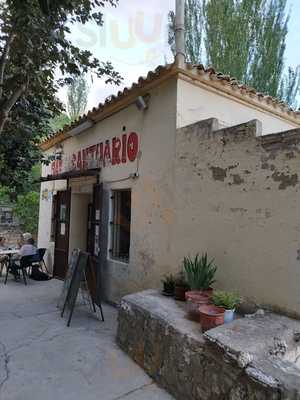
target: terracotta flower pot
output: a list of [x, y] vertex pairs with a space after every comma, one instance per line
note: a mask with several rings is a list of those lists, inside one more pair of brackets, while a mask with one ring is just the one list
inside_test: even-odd
[[207, 331], [208, 330], [224, 324], [224, 317], [225, 309], [221, 307], [219, 307], [212, 305], [201, 305], [200, 307], [199, 305], [200, 323], [203, 331]]
[[182, 301], [186, 301], [185, 294], [189, 289], [187, 286], [175, 286], [175, 300]]
[[200, 318], [199, 311], [199, 306], [203, 305], [207, 305], [209, 302], [209, 296], [200, 291], [188, 291], [185, 293], [185, 297], [187, 302], [187, 307], [186, 307], [188, 315], [190, 318], [196, 321], [199, 321], [199, 316]]
[[207, 289], [201, 290], [200, 292], [204, 295], [209, 296], [207, 297], [211, 298], [213, 294], [213, 288], [209, 288]]

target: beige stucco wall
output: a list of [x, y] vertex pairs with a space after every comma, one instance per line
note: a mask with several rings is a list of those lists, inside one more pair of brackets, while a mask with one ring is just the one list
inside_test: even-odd
[[[141, 153], [140, 160], [114, 166], [108, 165], [103, 168], [100, 174], [100, 181], [104, 184], [104, 188], [108, 202], [105, 206], [110, 213], [109, 195], [112, 189], [132, 189], [132, 206], [130, 264], [111, 260], [108, 251], [109, 245], [104, 249], [106, 262], [103, 268], [103, 277], [106, 297], [112, 301], [118, 301], [122, 295], [155, 285], [160, 281], [162, 275], [166, 269], [170, 268], [169, 255], [171, 247], [169, 240], [171, 233], [168, 221], [172, 212], [173, 165], [175, 152], [176, 100], [177, 83], [175, 79], [166, 82], [159, 87], [150, 91], [150, 101], [148, 110], [140, 112], [134, 104], [106, 119], [98, 123], [92, 128], [80, 135], [66, 140], [62, 143], [64, 156], [69, 155], [76, 151], [123, 134], [134, 131], [138, 134]], [[41, 200], [41, 206], [39, 238], [40, 242], [51, 247], [50, 239], [50, 219], [51, 212], [50, 201]], [[51, 174], [51, 167], [44, 167], [43, 175]], [[139, 176], [137, 179], [126, 179], [137, 171]], [[109, 240], [109, 221], [106, 222], [107, 236]], [[73, 233], [71, 228], [70, 244], [74, 243]], [[54, 183], [42, 184], [50, 188]], [[55, 150], [50, 148], [49, 153]]]
[[246, 103], [243, 104], [236, 99], [231, 98], [219, 90], [217, 94], [210, 88], [205, 89], [179, 78], [178, 83], [177, 110], [177, 127], [180, 128], [207, 118], [217, 118], [222, 126], [230, 126], [246, 122], [252, 119], [259, 119], [262, 123], [262, 134], [267, 134], [279, 132], [295, 128], [299, 126], [268, 112], [261, 111]]
[[242, 296], [250, 298], [261, 304], [270, 305], [274, 308], [300, 316], [300, 231], [299, 208], [300, 132], [275, 136], [256, 138], [256, 123], [216, 132], [210, 132], [208, 121], [177, 130], [176, 176], [174, 197], [176, 201], [172, 232], [173, 252], [172, 258], [175, 265], [186, 254], [194, 255], [198, 252], [206, 252], [214, 258], [219, 268], [217, 276], [217, 287], [229, 290], [237, 290]]
[[[288, 151], [275, 152], [264, 150], [255, 137], [261, 131], [252, 130], [248, 135], [233, 128], [223, 141], [222, 134], [203, 135], [192, 128], [190, 133], [175, 129], [211, 116], [220, 118], [220, 126], [244, 122], [254, 118], [261, 119], [264, 133], [281, 131], [292, 127], [289, 123], [210, 93], [183, 81], [173, 79], [150, 91], [150, 101], [148, 110], [142, 112], [133, 104], [97, 124], [87, 131], [62, 143], [65, 156], [94, 144], [134, 131], [139, 135], [141, 155], [140, 160], [114, 166], [106, 165], [100, 173], [100, 180], [104, 185], [103, 209], [105, 214], [102, 227], [105, 246], [102, 250], [103, 285], [106, 299], [117, 302], [123, 295], [146, 288], [159, 286], [163, 275], [168, 272], [177, 272], [185, 255], [207, 250], [219, 263], [218, 282], [219, 287], [239, 290], [241, 294], [262, 303], [275, 305], [291, 312], [299, 313], [299, 303], [297, 299], [299, 280], [298, 242], [300, 229], [295, 218], [298, 183], [293, 186], [298, 165], [297, 157], [291, 158]], [[132, 189], [132, 206], [130, 263], [126, 264], [111, 259], [109, 254], [111, 209], [110, 196], [112, 189]], [[41, 201], [39, 241], [44, 247], [54, 248], [50, 239], [51, 199]], [[50, 190], [63, 189], [62, 182], [42, 184]], [[43, 167], [43, 175], [51, 174], [51, 167]], [[70, 250], [75, 242], [71, 227]], [[138, 179], [128, 179], [132, 173], [138, 173]], [[285, 190], [278, 188], [282, 182]]]

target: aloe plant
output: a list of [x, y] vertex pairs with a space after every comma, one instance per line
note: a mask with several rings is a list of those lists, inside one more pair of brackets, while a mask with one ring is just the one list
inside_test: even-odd
[[210, 260], [209, 261], [207, 253], [204, 253], [201, 257], [198, 253], [194, 259], [187, 257], [184, 258], [183, 265], [188, 283], [192, 290], [208, 290], [215, 281], [215, 275], [218, 267], [214, 265], [214, 259]]

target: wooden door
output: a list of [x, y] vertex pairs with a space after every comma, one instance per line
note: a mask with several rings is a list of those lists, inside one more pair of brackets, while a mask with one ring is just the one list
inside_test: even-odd
[[90, 290], [95, 304], [99, 304], [101, 297], [101, 269], [100, 260], [101, 238], [102, 212], [103, 184], [95, 184], [93, 191], [93, 201], [90, 210], [89, 214], [88, 229], [88, 246], [87, 250], [90, 255], [90, 270], [88, 276], [87, 275]]
[[56, 218], [55, 237], [54, 262], [54, 268], [53, 273], [54, 277], [61, 279], [65, 279], [68, 267], [69, 240], [70, 215], [71, 193], [71, 189], [66, 191], [62, 191], [57, 193], [56, 202], [56, 213], [55, 220]]

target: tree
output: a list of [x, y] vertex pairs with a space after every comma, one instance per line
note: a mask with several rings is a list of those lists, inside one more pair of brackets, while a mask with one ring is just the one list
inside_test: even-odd
[[[109, 4], [115, 6], [117, 0], [94, 0], [90, 1], [82, 0], [7, 0], [0, 3], [0, 151], [1, 155], [0, 164], [0, 184], [14, 186], [19, 190], [26, 179], [33, 165], [42, 159], [41, 154], [38, 149], [41, 138], [52, 131], [48, 121], [63, 111], [63, 106], [55, 97], [60, 86], [70, 83], [73, 76], [78, 76], [91, 70], [99, 77], [105, 77], [107, 82], [120, 83], [121, 78], [109, 62], [103, 62], [95, 59], [89, 51], [80, 49], [72, 44], [70, 37], [70, 25], [77, 23], [85, 23], [92, 21], [99, 25], [103, 24], [102, 11], [103, 7]], [[57, 69], [61, 75], [60, 79], [55, 78]]]
[[48, 123], [48, 119], [51, 115], [39, 101], [29, 97], [23, 98], [18, 101], [17, 106], [13, 108], [10, 119], [6, 125], [4, 130], [0, 137], [0, 184], [12, 188], [12, 196], [27, 190], [28, 182], [31, 178], [31, 170], [34, 165], [42, 161], [43, 156], [39, 148], [39, 144], [41, 139], [45, 133], [50, 133]]
[[300, 66], [298, 66], [294, 69], [289, 67], [287, 72], [282, 78], [279, 90], [279, 97], [289, 104], [294, 110], [298, 109], [299, 105], [298, 97], [300, 93]]
[[59, 114], [49, 121], [51, 131], [55, 133], [56, 132], [63, 128], [65, 126], [71, 123], [71, 119], [70, 118], [67, 114], [63, 112], [64, 113]]
[[68, 91], [67, 96], [68, 100], [67, 103], [68, 115], [71, 121], [73, 121], [84, 114], [87, 105], [88, 99], [89, 88], [85, 76], [79, 76], [72, 81], [68, 87]]
[[205, 15], [205, 22], [204, 26], [205, 34], [205, 45], [208, 64], [213, 66], [219, 71], [233, 76], [237, 79], [249, 84], [249, 67], [251, 64], [256, 44], [256, 32], [259, 25], [262, 21], [261, 16], [261, 10], [264, 0], [209, 0], [203, 7]]
[[[232, 76], [262, 92], [288, 100], [291, 106], [295, 103], [295, 96], [298, 92], [299, 80], [295, 79], [289, 82], [294, 85], [287, 94], [283, 92], [287, 86], [281, 82], [286, 79], [284, 75], [284, 55], [286, 47], [286, 39], [289, 17], [286, 13], [286, 0], [192, 0], [198, 5], [192, 9], [191, 1], [186, 1], [186, 24], [188, 32], [195, 21], [200, 21], [202, 26], [198, 26], [197, 40], [192, 41], [186, 34], [186, 43], [187, 59], [199, 64], [200, 58], [194, 60], [194, 54], [201, 54], [199, 48], [204, 47], [208, 64], [213, 66], [216, 70]], [[174, 51], [174, 22], [170, 13], [169, 36], [172, 50]], [[191, 13], [197, 13], [198, 17]]]
[[256, 87], [262, 92], [267, 93], [275, 97], [278, 96], [280, 84], [284, 70], [284, 56], [286, 48], [286, 38], [288, 31], [288, 25], [289, 17], [285, 12], [287, 0], [271, 0], [268, 2], [263, 2], [261, 15], [255, 26], [255, 42], [251, 50], [253, 55], [250, 61], [249, 76], [249, 85]]
[[38, 192], [31, 191], [23, 195], [18, 196], [13, 208], [15, 214], [18, 218], [24, 230], [32, 233], [36, 234], [38, 230], [39, 210], [39, 201], [40, 197]]

